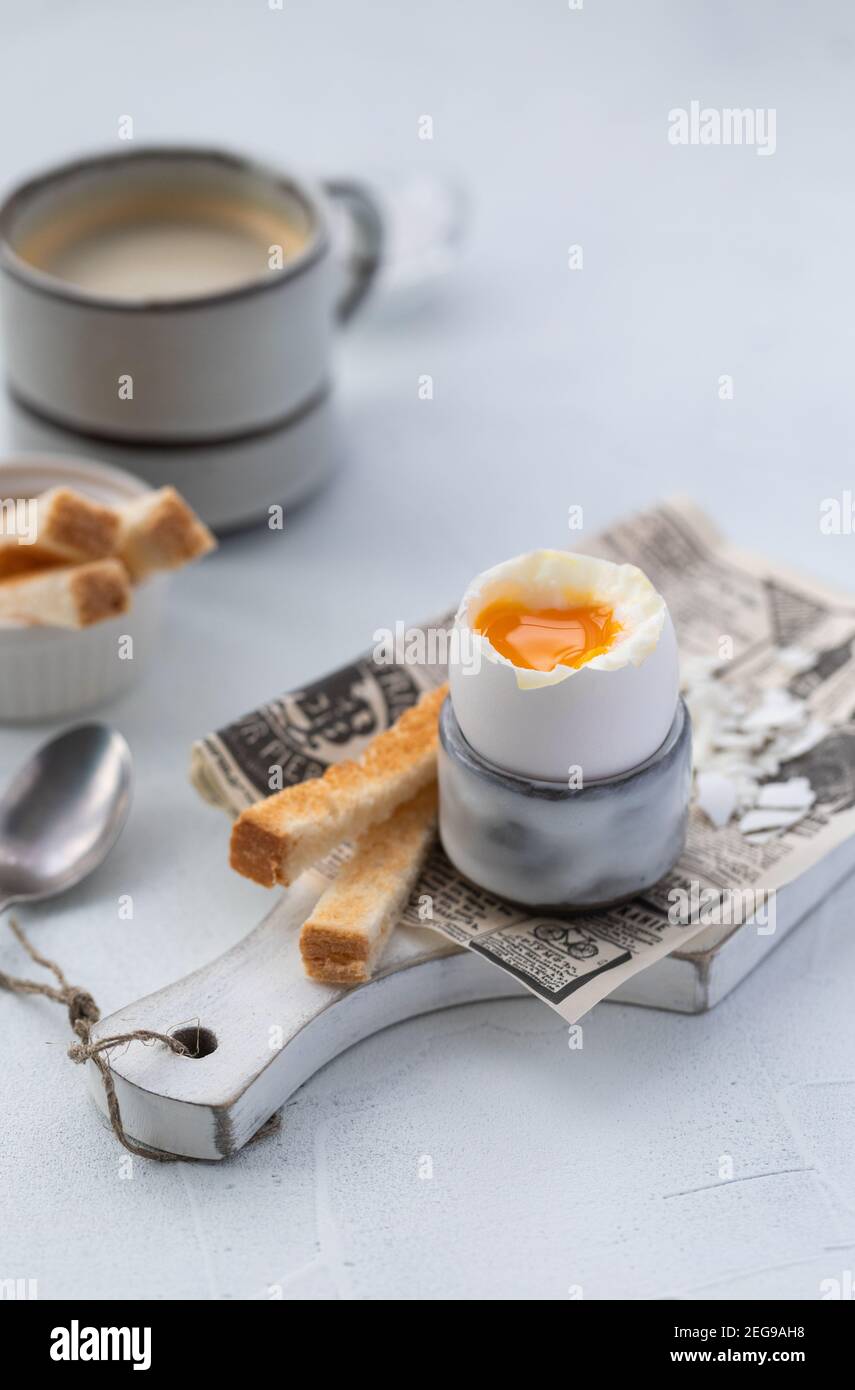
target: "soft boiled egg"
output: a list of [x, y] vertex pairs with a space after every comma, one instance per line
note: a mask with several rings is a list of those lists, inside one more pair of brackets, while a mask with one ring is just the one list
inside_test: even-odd
[[467, 589], [457, 614], [449, 668], [451, 702], [463, 736], [479, 756], [503, 770], [525, 778], [581, 785], [630, 771], [655, 753], [664, 741], [674, 720], [679, 692], [678, 656], [674, 629], [664, 600], [639, 567], [562, 551], [542, 550], [515, 557], [479, 575]]

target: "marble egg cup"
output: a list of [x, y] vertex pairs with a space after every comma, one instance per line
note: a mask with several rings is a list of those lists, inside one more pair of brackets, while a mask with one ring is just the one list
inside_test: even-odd
[[440, 798], [439, 835], [447, 856], [462, 875], [477, 886], [532, 910], [569, 912], [613, 905], [645, 892], [664, 877], [678, 860], [685, 843], [691, 784], [691, 720], [682, 698], [667, 737], [653, 755], [627, 772], [573, 789], [564, 783], [530, 780], [508, 773], [482, 759], [463, 737], [449, 698], [441, 708], [438, 765]]

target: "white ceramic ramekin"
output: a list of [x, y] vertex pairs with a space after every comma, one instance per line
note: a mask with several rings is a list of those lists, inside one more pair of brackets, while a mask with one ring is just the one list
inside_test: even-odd
[[[98, 705], [124, 692], [141, 678], [154, 657], [169, 577], [157, 576], [134, 588], [130, 612], [82, 631], [0, 624], [0, 722], [19, 723], [55, 719]], [[0, 499], [34, 497], [54, 486], [68, 486], [104, 504], [118, 506], [150, 490], [144, 482], [121, 470], [91, 461], [39, 455], [22, 456], [0, 462]], [[132, 659], [123, 659], [119, 652], [128, 648], [120, 639], [132, 638]]]

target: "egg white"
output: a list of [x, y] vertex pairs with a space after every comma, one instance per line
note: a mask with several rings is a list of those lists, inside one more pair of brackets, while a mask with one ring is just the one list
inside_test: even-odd
[[[483, 758], [508, 771], [537, 780], [565, 781], [571, 768], [580, 768], [585, 781], [599, 780], [630, 770], [652, 755], [666, 738], [675, 714], [680, 684], [676, 640], [666, 603], [639, 567], [561, 551], [541, 550], [513, 558], [479, 575], [465, 592], [454, 623], [464, 640], [453, 643], [449, 674], [452, 703], [464, 737]], [[577, 668], [562, 664], [547, 672], [518, 667], [474, 627], [482, 611], [496, 600], [515, 602], [532, 609], [559, 608], [588, 603], [609, 605], [621, 629], [608, 649]]]
[[559, 665], [547, 672], [518, 667], [494, 648], [487, 636], [474, 630], [478, 616], [492, 602], [500, 600], [531, 608], [565, 608], [586, 603], [608, 605], [622, 629], [609, 649], [583, 664], [592, 670], [615, 671], [629, 664], [637, 666], [656, 648], [668, 612], [664, 600], [639, 567], [556, 550], [541, 550], [515, 557], [484, 572], [473, 581], [462, 599], [455, 623], [471, 628], [473, 649], [480, 650], [481, 657], [512, 667], [519, 687], [525, 689], [553, 685], [576, 676], [582, 667]]

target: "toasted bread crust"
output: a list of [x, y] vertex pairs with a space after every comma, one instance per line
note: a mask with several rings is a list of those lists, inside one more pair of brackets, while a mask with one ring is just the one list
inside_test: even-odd
[[71, 599], [77, 611], [80, 627], [86, 627], [127, 612], [131, 602], [131, 590], [127, 572], [119, 561], [111, 559], [77, 567], [70, 572], [69, 582]]
[[[0, 513], [0, 536], [0, 618], [27, 624], [68, 628], [83, 628], [127, 612], [131, 601], [130, 583], [160, 569], [174, 569], [207, 552], [217, 544], [212, 535], [173, 487], [142, 495], [119, 511], [95, 502], [69, 488], [57, 487], [36, 498], [37, 510], [23, 517], [18, 514], [18, 503]], [[35, 536], [34, 544], [21, 544], [20, 530], [25, 522]], [[127, 565], [118, 552], [129, 555]]]
[[323, 894], [301, 930], [300, 947], [305, 968], [312, 978], [348, 985], [368, 979], [412, 891], [434, 837], [438, 789], [434, 782], [385, 821], [357, 838], [352, 859], [345, 863], [331, 887]]
[[[115, 553], [118, 542], [120, 527], [120, 516], [113, 508], [98, 504], [66, 488], [57, 488], [39, 500], [39, 539], [42, 544], [50, 546], [70, 559], [91, 560], [105, 558]], [[49, 497], [51, 504], [48, 518], [42, 516], [44, 505]]]
[[[350, 919], [331, 923], [313, 916], [311, 923], [304, 924], [301, 936], [301, 952], [305, 961], [326, 959], [332, 957], [348, 962], [366, 960], [370, 952], [369, 943], [364, 933], [350, 925]], [[306, 926], [310, 926], [310, 930], [306, 932]]]
[[268, 888], [275, 886], [277, 867], [281, 858], [280, 841], [275, 832], [260, 824], [258, 820], [241, 816], [235, 823], [232, 832], [230, 846], [230, 866], [244, 876]]
[[114, 509], [97, 503], [67, 488], [55, 488], [41, 495], [37, 500], [35, 544], [21, 544], [18, 536], [0, 535], [0, 578], [41, 568], [74, 563], [83, 563], [107, 557], [115, 552], [118, 544], [120, 525], [119, 514]]
[[113, 558], [82, 565], [62, 567], [15, 575], [0, 582], [0, 616], [28, 624], [78, 629], [124, 613], [130, 607], [131, 593], [129, 578], [122, 564]]
[[333, 956], [317, 960], [304, 957], [304, 969], [308, 977], [320, 982], [333, 985], [354, 986], [367, 981], [371, 977], [364, 961], [351, 962], [346, 960], [337, 961]]
[[347, 761], [330, 766], [321, 777], [302, 782], [259, 802], [241, 813], [232, 830], [229, 862], [236, 871], [268, 887], [292, 882], [303, 870], [357, 832], [363, 832], [387, 819], [397, 807], [412, 799], [435, 779], [439, 709], [447, 692], [446, 685], [427, 693], [392, 726], [371, 741], [359, 762]]
[[215, 548], [216, 542], [213, 535], [174, 487], [165, 487], [133, 501], [122, 510], [121, 533], [118, 545], [119, 553], [133, 580], [138, 581], [155, 571], [176, 569], [195, 560]]

